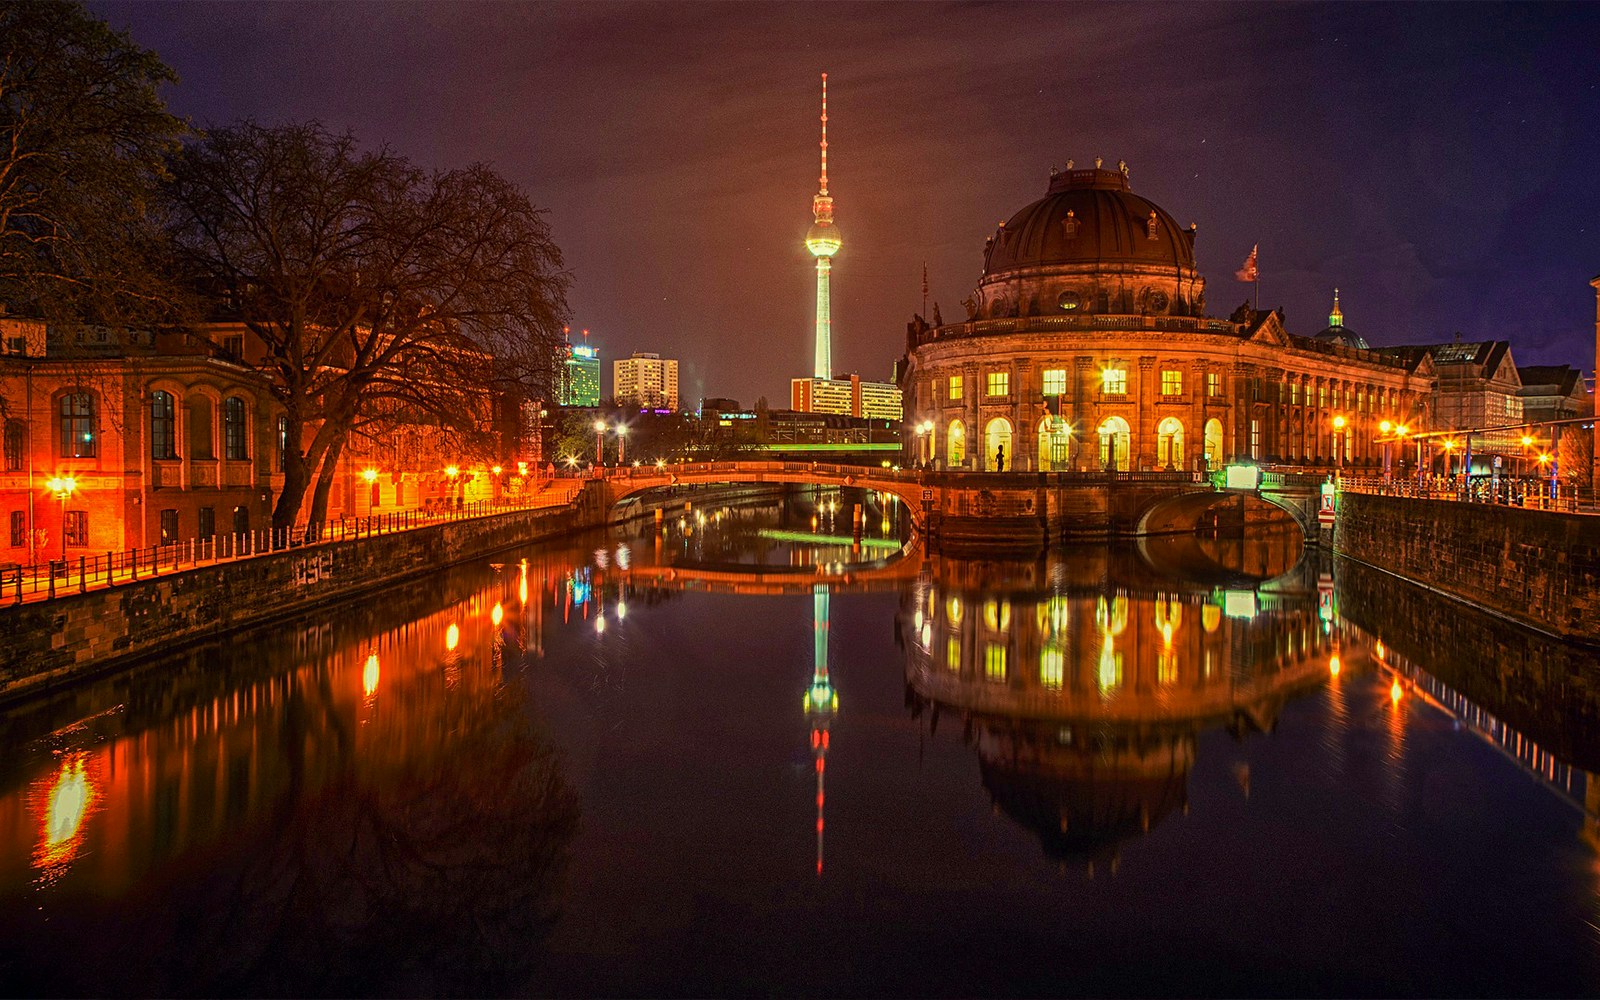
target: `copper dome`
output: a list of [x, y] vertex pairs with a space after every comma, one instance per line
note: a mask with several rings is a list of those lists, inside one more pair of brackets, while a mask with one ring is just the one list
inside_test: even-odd
[[1019, 210], [1001, 226], [987, 252], [985, 276], [1016, 269], [1055, 265], [1136, 264], [1175, 267], [1186, 271], [1194, 268], [1193, 231], [1181, 228], [1162, 207], [1130, 191], [1126, 174], [1111, 169], [1068, 170], [1053, 176], [1046, 196]]

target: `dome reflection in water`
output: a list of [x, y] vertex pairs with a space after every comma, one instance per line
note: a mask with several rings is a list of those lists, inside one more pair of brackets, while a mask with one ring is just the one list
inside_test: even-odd
[[[1319, 614], [1316, 561], [1302, 558], [1298, 534], [1245, 542], [1197, 544], [1193, 537], [1157, 545], [1163, 559], [1181, 559], [1238, 590], [1158, 574], [1147, 553], [1103, 547], [1070, 547], [1036, 563], [936, 563], [904, 597], [898, 622], [906, 659], [907, 698], [914, 716], [928, 716], [930, 730], [954, 724], [979, 757], [982, 781], [996, 808], [1037, 835], [1046, 852], [1064, 862], [1117, 864], [1119, 843], [1146, 832], [1170, 813], [1187, 809], [1187, 783], [1201, 732], [1221, 726], [1239, 738], [1273, 729], [1283, 702], [1326, 681], [1338, 640]], [[1251, 587], [1250, 569], [1276, 571], [1270, 589]]]

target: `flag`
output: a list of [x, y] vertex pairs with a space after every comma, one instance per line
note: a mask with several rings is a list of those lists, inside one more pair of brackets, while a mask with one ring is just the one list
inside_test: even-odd
[[1240, 268], [1236, 273], [1236, 279], [1242, 282], [1253, 283], [1259, 280], [1257, 261], [1259, 245], [1257, 244], [1245, 260]]

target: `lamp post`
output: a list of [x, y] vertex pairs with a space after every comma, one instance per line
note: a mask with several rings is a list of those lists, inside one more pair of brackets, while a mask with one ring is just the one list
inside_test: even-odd
[[1382, 459], [1383, 465], [1383, 476], [1386, 481], [1392, 479], [1391, 454], [1391, 445], [1388, 438], [1393, 428], [1392, 421], [1384, 420], [1379, 423], [1379, 430], [1384, 439]]
[[627, 425], [619, 423], [615, 429], [618, 440], [618, 464], [619, 468], [625, 465], [625, 445], [626, 435], [628, 430]]
[[596, 461], [596, 469], [603, 467], [603, 436], [607, 426], [604, 420], [598, 419], [593, 424], [596, 434], [596, 442], [597, 446]]
[[455, 482], [459, 474], [459, 468], [454, 465], [446, 467], [445, 472], [448, 481], [447, 490], [447, 507], [459, 506], [459, 502], [456, 493]]
[[1346, 418], [1342, 415], [1335, 415], [1332, 420], [1332, 424], [1334, 431], [1334, 438], [1336, 465], [1336, 482], [1340, 479], [1342, 472], [1342, 462], [1344, 450], [1344, 429], [1347, 423]]
[[54, 477], [47, 481], [47, 486], [60, 503], [61, 517], [62, 559], [65, 564], [67, 557], [67, 535], [65, 515], [67, 502], [75, 492], [76, 484], [74, 477]]

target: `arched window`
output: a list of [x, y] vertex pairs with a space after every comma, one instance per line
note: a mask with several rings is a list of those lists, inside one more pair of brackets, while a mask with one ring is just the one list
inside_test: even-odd
[[186, 406], [188, 412], [186, 450], [190, 459], [215, 459], [213, 436], [213, 408], [211, 400], [204, 396], [190, 396]]
[[1167, 417], [1158, 424], [1158, 465], [1165, 468], [1176, 469], [1183, 469], [1183, 425], [1176, 417]]
[[963, 468], [966, 459], [965, 436], [964, 423], [959, 420], [953, 420], [949, 426], [947, 437], [947, 467], [952, 468]]
[[990, 468], [995, 471], [1005, 471], [1006, 467], [1014, 468], [1014, 452], [1012, 446], [1012, 424], [1005, 418], [995, 418], [987, 424], [985, 432], [985, 448], [984, 457], [986, 461], [991, 463]]
[[248, 444], [247, 411], [243, 398], [235, 396], [225, 400], [223, 410], [225, 460], [245, 460], [249, 459]]
[[1070, 439], [1069, 426], [1064, 418], [1048, 415], [1042, 419], [1038, 429], [1038, 468], [1042, 471], [1065, 471], [1070, 468], [1068, 449]]
[[1130, 467], [1129, 447], [1130, 443], [1130, 431], [1126, 420], [1118, 416], [1112, 416], [1103, 421], [1098, 430], [1100, 445], [1100, 459], [1102, 467], [1109, 470], [1128, 471]]
[[60, 453], [62, 458], [93, 458], [96, 454], [95, 407], [93, 398], [89, 393], [65, 393], [60, 399]]
[[1207, 421], [1204, 430], [1204, 443], [1205, 455], [1208, 469], [1220, 468], [1224, 460], [1223, 455], [1223, 428], [1220, 420], [1213, 418]]
[[175, 441], [175, 401], [172, 394], [163, 390], [156, 390], [151, 394], [150, 407], [150, 437], [151, 457], [155, 459], [173, 459], [177, 457]]

